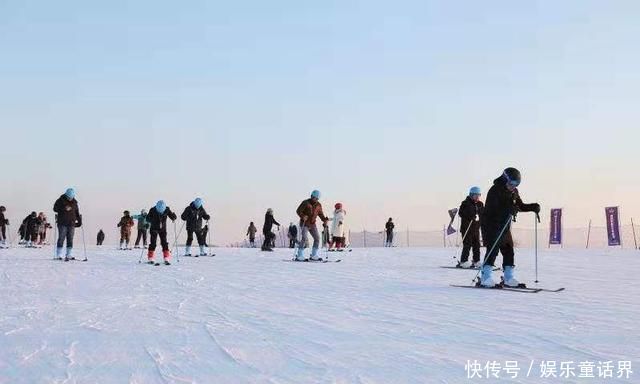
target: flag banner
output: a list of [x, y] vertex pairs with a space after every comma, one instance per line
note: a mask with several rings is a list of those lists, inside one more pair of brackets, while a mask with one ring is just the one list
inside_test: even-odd
[[607, 226], [608, 242], [609, 246], [622, 246], [620, 235], [619, 207], [606, 207], [605, 209]]
[[549, 245], [562, 245], [562, 209], [551, 209], [550, 220], [550, 226]]
[[447, 229], [447, 236], [451, 235], [457, 232], [453, 227], [454, 222], [459, 209], [455, 208], [454, 209], [450, 209], [448, 212], [451, 219]]

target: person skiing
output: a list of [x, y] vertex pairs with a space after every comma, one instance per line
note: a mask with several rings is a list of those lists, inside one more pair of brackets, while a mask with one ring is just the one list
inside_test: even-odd
[[335, 208], [333, 215], [332, 224], [332, 229], [331, 231], [333, 236], [332, 241], [333, 247], [338, 251], [342, 251], [346, 244], [346, 227], [344, 223], [346, 214], [346, 212], [343, 208], [342, 203], [337, 203], [334, 208]]
[[137, 220], [137, 235], [135, 243], [134, 248], [138, 249], [142, 238], [143, 244], [143, 248], [147, 248], [147, 232], [149, 228], [149, 224], [147, 221], [147, 214], [146, 210], [142, 209], [139, 215], [132, 216], [133, 219]]
[[74, 233], [75, 229], [82, 226], [82, 217], [79, 211], [78, 203], [75, 197], [75, 190], [72, 188], [68, 188], [63, 195], [58, 198], [54, 204], [53, 210], [56, 214], [56, 224], [58, 228], [58, 234], [56, 254], [58, 259], [62, 259], [63, 248], [66, 240], [66, 251], [64, 261], [75, 260], [72, 254]]
[[394, 225], [393, 221], [390, 217], [385, 225], [386, 238], [385, 236], [385, 247], [393, 247], [393, 243], [394, 233], [395, 223]]
[[[460, 227], [460, 231], [463, 235], [463, 247], [460, 261], [457, 266], [461, 268], [480, 268], [480, 223], [484, 208], [483, 204], [480, 200], [482, 190], [478, 187], [472, 187], [467, 198], [461, 204], [458, 213], [461, 219]], [[473, 252], [473, 263], [468, 261], [471, 249]]]
[[125, 250], [129, 249], [130, 240], [131, 236], [132, 228], [135, 223], [128, 210], [123, 211], [123, 216], [120, 220], [117, 225], [120, 229], [120, 250]]
[[320, 201], [319, 202], [321, 195], [319, 190], [314, 190], [311, 194], [310, 198], [302, 202], [297, 209], [296, 212], [300, 219], [301, 236], [295, 258], [296, 261], [307, 261], [304, 256], [304, 249], [308, 239], [308, 235], [311, 234], [313, 242], [310, 258], [311, 261], [322, 261], [318, 254], [320, 243], [320, 235], [316, 226], [316, 222], [318, 217], [322, 220], [323, 227], [327, 227], [328, 218], [324, 215]]
[[247, 235], [249, 238], [249, 244], [251, 248], [255, 248], [255, 241], [257, 230], [256, 226], [255, 226], [254, 222], [250, 222], [249, 226], [247, 230]]
[[150, 243], [148, 249], [148, 264], [155, 264], [154, 258], [158, 236], [160, 240], [163, 252], [164, 265], [170, 265], [170, 261], [171, 253], [169, 249], [169, 245], [167, 239], [167, 233], [166, 222], [168, 217], [173, 223], [177, 218], [177, 214], [173, 213], [163, 200], [159, 200], [148, 212], [147, 219], [150, 225]]
[[196, 198], [190, 205], [186, 207], [181, 216], [181, 219], [186, 222], [187, 238], [185, 249], [185, 256], [191, 256], [191, 248], [193, 241], [194, 232], [198, 242], [200, 252], [198, 256], [206, 256], [205, 248], [206, 242], [206, 233], [203, 229], [203, 220], [208, 222], [210, 216], [203, 207], [203, 202], [201, 198]]
[[288, 233], [289, 243], [290, 241], [289, 247], [294, 250], [297, 240], [298, 233], [298, 229], [297, 227], [293, 222], [291, 222], [288, 229]]
[[272, 252], [275, 244], [276, 235], [272, 231], [273, 225], [277, 226], [279, 231], [280, 225], [275, 219], [273, 213], [273, 211], [270, 207], [265, 214], [265, 219], [263, 227], [263, 232], [264, 240], [261, 249], [263, 251]]
[[41, 211], [38, 215], [39, 226], [38, 229], [38, 245], [46, 245], [46, 233], [48, 229], [53, 227], [49, 224], [46, 215], [42, 212]]
[[105, 234], [103, 230], [101, 229], [100, 229], [97, 235], [97, 244], [98, 246], [102, 246], [105, 238]]
[[511, 231], [511, 220], [515, 221], [518, 212], [534, 212], [539, 215], [540, 207], [539, 203], [526, 204], [522, 201], [517, 188], [521, 182], [521, 174], [516, 168], [506, 168], [501, 176], [494, 180], [493, 185], [487, 194], [484, 213], [481, 217], [481, 225], [483, 237], [488, 248], [481, 271], [480, 284], [485, 287], [495, 287], [496, 283], [492, 276], [495, 260], [499, 252], [503, 255], [503, 284], [509, 287], [517, 287], [521, 285], [515, 277], [514, 246]]
[[2, 248], [6, 248], [8, 247], [6, 241], [6, 228], [9, 224], [9, 220], [5, 218], [6, 207], [4, 206], [0, 206], [0, 247]]
[[35, 248], [37, 243], [38, 235], [38, 231], [40, 223], [37, 213], [33, 211], [23, 220], [25, 235], [25, 242], [26, 242], [25, 246], [28, 248]]

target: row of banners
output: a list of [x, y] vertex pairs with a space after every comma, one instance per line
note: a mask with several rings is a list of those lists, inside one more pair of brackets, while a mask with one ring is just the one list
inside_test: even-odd
[[[621, 246], [622, 242], [620, 232], [620, 224], [619, 207], [606, 207], [605, 210], [607, 227], [608, 245], [611, 246]], [[549, 245], [563, 245], [563, 230], [562, 217], [563, 211], [560, 207], [556, 209], [551, 209], [550, 216], [550, 226]], [[451, 220], [447, 229], [447, 236], [457, 232], [453, 227], [453, 226], [458, 210], [454, 208], [448, 211]]]

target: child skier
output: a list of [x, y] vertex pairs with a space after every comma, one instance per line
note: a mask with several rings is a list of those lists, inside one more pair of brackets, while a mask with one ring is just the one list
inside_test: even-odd
[[143, 243], [143, 247], [146, 248], [147, 246], [147, 232], [149, 228], [149, 224], [146, 219], [147, 219], [147, 212], [143, 209], [139, 215], [133, 215], [133, 219], [137, 220], [137, 235], [135, 243], [134, 248], [139, 248], [140, 242], [142, 238]]
[[255, 248], [255, 241], [257, 230], [256, 226], [255, 226], [254, 222], [250, 222], [250, 224], [247, 230], [247, 235], [249, 238], [249, 244], [251, 248]]
[[298, 232], [298, 228], [295, 226], [293, 222], [291, 222], [288, 229], [288, 236], [290, 244], [289, 245], [291, 249], [294, 249], [297, 241]]
[[264, 239], [263, 244], [261, 250], [269, 252], [273, 251], [274, 242], [276, 238], [276, 236], [272, 231], [273, 224], [277, 226], [279, 231], [280, 225], [275, 219], [273, 213], [273, 211], [270, 207], [265, 214], [265, 221], [263, 227], [263, 231]]
[[129, 249], [130, 240], [132, 229], [135, 223], [128, 210], [125, 210], [122, 217], [117, 225], [120, 229], [120, 236], [121, 234], [120, 243], [120, 250], [125, 250]]
[[56, 214], [56, 224], [58, 227], [58, 233], [57, 248], [56, 253], [58, 258], [62, 259], [63, 248], [66, 240], [66, 247], [65, 261], [76, 260], [72, 257], [73, 241], [75, 229], [82, 226], [82, 217], [79, 212], [78, 203], [75, 197], [75, 190], [72, 188], [68, 188], [63, 195], [58, 198], [55, 203], [53, 209]]
[[[460, 261], [457, 267], [464, 268], [479, 268], [480, 264], [480, 223], [484, 208], [483, 204], [480, 200], [482, 190], [478, 187], [472, 187], [466, 199], [461, 204], [458, 213], [461, 219], [460, 227], [460, 231], [463, 235], [463, 247]], [[473, 263], [468, 261], [471, 249], [473, 249]]]
[[299, 242], [295, 260], [298, 261], [307, 261], [304, 256], [304, 249], [310, 233], [313, 239], [313, 244], [310, 259], [312, 261], [322, 261], [318, 254], [320, 243], [320, 236], [316, 224], [317, 218], [319, 217], [323, 223], [323, 227], [327, 227], [328, 218], [324, 215], [320, 201], [320, 191], [314, 190], [309, 199], [303, 201], [297, 209], [296, 212], [300, 219], [301, 237]]
[[193, 241], [193, 235], [195, 233], [199, 246], [200, 251], [199, 256], [206, 256], [205, 248], [206, 242], [206, 233], [203, 229], [203, 220], [207, 222], [210, 218], [203, 206], [203, 202], [201, 198], [196, 198], [190, 205], [186, 207], [181, 216], [181, 220], [186, 221], [187, 239], [185, 249], [185, 256], [191, 256], [191, 248]]
[[41, 211], [38, 215], [39, 224], [38, 233], [38, 245], [46, 245], [46, 233], [48, 229], [53, 227], [49, 224], [46, 215], [42, 212]]
[[511, 221], [516, 219], [517, 212], [540, 212], [540, 205], [536, 203], [526, 204], [522, 202], [517, 188], [521, 181], [521, 174], [516, 168], [507, 168], [500, 177], [495, 180], [487, 195], [484, 213], [481, 218], [483, 237], [488, 248], [481, 272], [480, 284], [485, 287], [493, 287], [497, 285], [492, 276], [495, 260], [499, 252], [503, 255], [504, 285], [517, 288], [520, 284], [514, 275], [514, 246], [511, 231]]
[[9, 220], [5, 218], [5, 214], [6, 210], [5, 206], [0, 206], [0, 248], [6, 248], [8, 247], [6, 241], [6, 228], [9, 224]]
[[100, 229], [97, 235], [97, 244], [98, 246], [102, 246], [105, 238], [105, 234], [103, 230], [101, 229]]
[[387, 223], [385, 225], [386, 238], [385, 239], [385, 247], [392, 247], [393, 245], [394, 231], [395, 225], [393, 222], [392, 218], [389, 218]]
[[337, 203], [333, 214], [332, 225], [332, 229], [331, 231], [333, 236], [332, 241], [333, 245], [337, 251], [342, 251], [346, 244], [346, 227], [344, 223], [346, 214], [346, 212], [343, 208], [342, 203]]
[[34, 210], [31, 214], [26, 217], [23, 221], [24, 226], [26, 247], [29, 248], [35, 248], [37, 243], [39, 225], [40, 223], [36, 212]]
[[148, 250], [148, 264], [155, 264], [154, 257], [158, 237], [160, 237], [161, 247], [162, 245], [164, 264], [166, 265], [170, 265], [169, 261], [171, 256], [167, 239], [167, 229], [166, 224], [168, 218], [175, 222], [177, 215], [171, 211], [169, 207], [167, 207], [164, 201], [160, 200], [149, 211], [147, 218], [150, 225], [150, 242]]

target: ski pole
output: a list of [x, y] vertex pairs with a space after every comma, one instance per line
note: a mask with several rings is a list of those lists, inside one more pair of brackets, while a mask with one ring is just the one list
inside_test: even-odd
[[176, 225], [175, 221], [173, 222], [174, 226], [174, 247], [176, 255], [177, 262], [180, 262], [179, 254], [177, 244], [178, 240], [178, 236], [181, 234], [185, 224], [185, 222], [184, 221], [178, 233], [176, 233]]
[[206, 226], [208, 231], [207, 235], [206, 233], [208, 239], [207, 242], [207, 253], [210, 254], [211, 254], [211, 248], [210, 244], [211, 238], [211, 229], [209, 225], [209, 221], [207, 219], [206, 224]]
[[[56, 213], [55, 217], [54, 236], [55, 241], [58, 242], [58, 236], [57, 232], [58, 226], [58, 216]], [[57, 244], [56, 242], [56, 246], [53, 247], [53, 260], [57, 260]]]
[[[86, 250], [85, 234], [84, 227], [84, 222], [82, 222], [81, 230], [83, 244], [84, 260], [82, 261], [88, 261]], [[82, 221], [82, 216], [80, 216], [81, 220]]]
[[490, 249], [485, 256], [482, 264], [476, 275], [472, 281], [473, 282], [475, 282], [483, 268], [488, 258], [494, 251], [505, 232], [509, 226], [511, 222], [513, 216], [509, 216], [498, 236], [494, 242], [494, 243]]
[[5, 225], [8, 227], [8, 231], [9, 235], [8, 234], [9, 240], [9, 244], [10, 248], [13, 248], [13, 237], [11, 233], [10, 226], [9, 224]]
[[[473, 223], [473, 221], [471, 221], [468, 226], [462, 238], [463, 248], [464, 246], [464, 242], [468, 233], [469, 233], [471, 226]], [[457, 257], [458, 252], [456, 250], [456, 253], [453, 258], [455, 259], [459, 262], [458, 258]]]
[[534, 221], [535, 239], [535, 248], [534, 246], [535, 252], [535, 277], [536, 275], [535, 284], [539, 283], [538, 276], [538, 223], [540, 222], [540, 218], [539, 213], [536, 213], [536, 217]]

